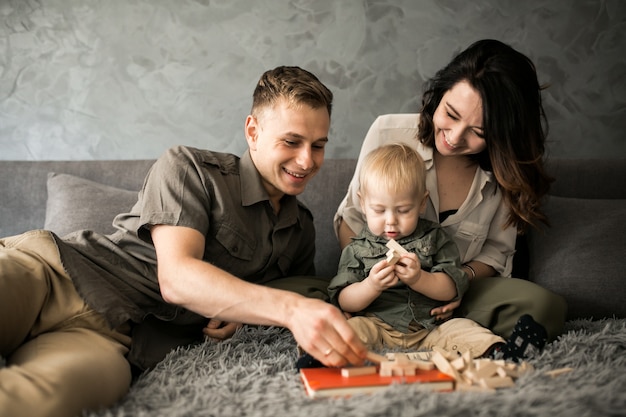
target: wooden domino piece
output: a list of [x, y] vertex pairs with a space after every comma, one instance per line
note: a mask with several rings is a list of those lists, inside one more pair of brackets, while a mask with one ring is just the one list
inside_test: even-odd
[[386, 259], [388, 264], [390, 265], [394, 265], [399, 261], [401, 257], [395, 250], [391, 249], [387, 252], [386, 256], [388, 257]]
[[389, 239], [389, 240], [386, 244], [386, 245], [389, 249], [394, 251], [401, 255], [409, 253], [409, 252], [393, 239]]
[[403, 254], [410, 253], [405, 249], [393, 239], [389, 239], [386, 245], [390, 250], [386, 253], [387, 258], [387, 262], [391, 265], [393, 265], [397, 263]]
[[553, 370], [545, 372], [545, 375], [547, 375], [553, 378], [564, 374], [573, 371], [573, 368], [569, 367], [564, 367], [566, 368], [560, 368]]
[[374, 363], [379, 364], [388, 360], [386, 357], [376, 353], [369, 351], [368, 350], [366, 357], [366, 359]]
[[392, 375], [400, 376], [415, 375], [417, 366], [414, 362], [409, 359], [407, 355], [403, 354], [394, 354], [394, 361], [386, 361], [380, 363], [380, 370], [379, 372], [381, 376], [394, 376]]
[[341, 373], [342, 377], [351, 377], [363, 375], [367, 375], [376, 374], [377, 370], [376, 366], [364, 366], [362, 367], [346, 367], [341, 369]]

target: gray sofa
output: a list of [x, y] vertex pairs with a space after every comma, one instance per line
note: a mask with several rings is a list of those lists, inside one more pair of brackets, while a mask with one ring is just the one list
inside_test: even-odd
[[[568, 319], [585, 318], [626, 317], [626, 228], [624, 218], [626, 214], [626, 159], [587, 160], [577, 159], [551, 159], [548, 165], [549, 171], [556, 179], [545, 207], [553, 227], [540, 232], [534, 231], [519, 241], [515, 272], [516, 276], [527, 278], [566, 297], [569, 305]], [[111, 221], [114, 215], [131, 207], [145, 175], [153, 160], [118, 160], [111, 161], [0, 161], [0, 238], [36, 228], [47, 228], [61, 235], [79, 228], [90, 228], [104, 232], [112, 231]], [[319, 275], [332, 276], [337, 265], [340, 251], [332, 228], [332, 220], [335, 210], [345, 193], [356, 163], [355, 159], [329, 159], [301, 197], [314, 214], [317, 230], [317, 245], [316, 264]]]

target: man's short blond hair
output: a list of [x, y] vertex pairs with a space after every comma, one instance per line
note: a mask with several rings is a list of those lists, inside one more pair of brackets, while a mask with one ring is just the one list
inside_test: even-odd
[[393, 193], [405, 192], [413, 189], [417, 198], [422, 198], [426, 192], [426, 171], [424, 161], [418, 152], [411, 146], [401, 143], [394, 143], [380, 146], [366, 155], [360, 170], [359, 180], [360, 184], [359, 191], [363, 198], [369, 190], [383, 189]]

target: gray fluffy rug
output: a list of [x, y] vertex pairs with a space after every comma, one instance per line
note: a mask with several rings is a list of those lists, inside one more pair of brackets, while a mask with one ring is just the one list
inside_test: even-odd
[[[528, 416], [626, 416], [626, 319], [607, 319], [598, 321], [582, 320], [568, 322], [565, 334], [530, 361], [535, 370], [522, 376], [513, 388], [500, 389], [495, 393], [429, 393], [407, 386], [393, 386], [376, 394], [337, 399], [308, 399], [294, 367], [297, 354], [294, 340], [289, 332], [278, 328], [244, 327], [229, 341], [218, 343], [208, 341], [200, 345], [174, 351], [153, 370], [140, 376], [129, 393], [120, 403], [109, 409], [84, 415], [89, 417], [222, 416], [336, 416], [340, 417], [395, 416], [505, 416], [509, 417]], [[544, 372], [563, 367], [573, 367], [574, 371], [554, 378]]]

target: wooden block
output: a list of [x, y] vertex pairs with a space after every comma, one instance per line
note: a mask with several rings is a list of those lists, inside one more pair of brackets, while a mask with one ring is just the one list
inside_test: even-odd
[[431, 360], [440, 371], [454, 378], [458, 381], [461, 380], [460, 374], [453, 368], [445, 357], [436, 349], [431, 357]]
[[394, 265], [400, 260], [401, 256], [394, 250], [389, 250], [386, 255], [387, 255], [387, 258], [386, 259], [388, 264], [390, 265]]
[[498, 388], [511, 387], [515, 385], [514, 381], [509, 377], [491, 377], [487, 378], [483, 378], [479, 381], [481, 386], [485, 388]]
[[367, 357], [365, 358], [374, 363], [380, 364], [380, 363], [388, 361], [386, 357], [370, 351], [368, 351], [366, 356]]
[[487, 366], [489, 366], [493, 364], [493, 361], [489, 359], [484, 358], [474, 359], [474, 364], [476, 369], [479, 370], [484, 367]]
[[411, 367], [402, 368], [401, 373], [402, 371], [402, 375], [407, 376], [412, 376], [416, 375], [417, 372], [415, 366]]
[[463, 381], [468, 384], [478, 384], [479, 382], [478, 378], [477, 378], [475, 370], [467, 370], [461, 374]]
[[456, 370], [462, 372], [466, 367], [466, 365], [465, 358], [462, 356], [455, 359], [450, 362], [451, 366], [455, 368]]
[[476, 374], [479, 379], [492, 377], [496, 374], [499, 367], [495, 364], [492, 362], [485, 362], [478, 366], [477, 367]]
[[404, 248], [393, 239], [390, 239], [386, 244], [387, 247], [401, 255], [409, 253], [405, 248]]
[[365, 375], [376, 374], [377, 370], [376, 366], [365, 366], [363, 367], [347, 367], [341, 369], [341, 375], [344, 377], [351, 377], [361, 375]]
[[408, 355], [407, 355], [403, 353], [398, 353], [394, 355], [394, 359], [397, 364], [407, 364], [409, 361]]
[[502, 377], [507, 377], [517, 378], [519, 377], [519, 373], [517, 369], [504, 366], [506, 367], [498, 367], [497, 372], [498, 375]]
[[547, 375], [553, 378], [554, 378], [563, 374], [573, 371], [573, 368], [569, 367], [564, 367], [566, 368], [561, 368], [545, 372], [545, 375]]
[[440, 353], [445, 359], [449, 361], [457, 358], [458, 356], [455, 354], [451, 353], [440, 347], [436, 346], [432, 347], [433, 353], [436, 352]]
[[435, 364], [430, 361], [418, 360], [412, 360], [412, 363], [414, 363], [417, 369], [424, 370], [431, 370], [435, 369]]
[[401, 364], [397, 364], [393, 361], [381, 363], [379, 372], [381, 376], [395, 376], [414, 375], [416, 374], [416, 370], [415, 366], [410, 364], [410, 363], [405, 365]]
[[386, 362], [382, 362], [379, 369], [379, 375], [384, 377], [388, 377], [393, 376], [393, 370], [391, 367], [387, 367], [383, 365]]
[[534, 369], [534, 367], [529, 363], [525, 361], [524, 361], [518, 366], [518, 370], [520, 374], [520, 375], [527, 372], [535, 370]]
[[409, 360], [407, 355], [398, 353], [394, 355], [395, 360], [391, 361], [381, 362], [380, 365], [380, 370], [379, 372], [381, 376], [386, 376], [395, 375], [399, 376], [408, 375], [416, 375], [416, 365], [413, 361]]
[[417, 360], [426, 361], [430, 360], [430, 357], [432, 353], [432, 351], [416, 351], [412, 352], [407, 352], [406, 355], [412, 360]]
[[[420, 351], [418, 352], [409, 352], [400, 354], [404, 356], [418, 369], [423, 370], [430, 370], [435, 369], [435, 365], [429, 360], [431, 352], [427, 351]], [[390, 360], [394, 360], [396, 358], [396, 354], [392, 353], [388, 353], [386, 357]]]

